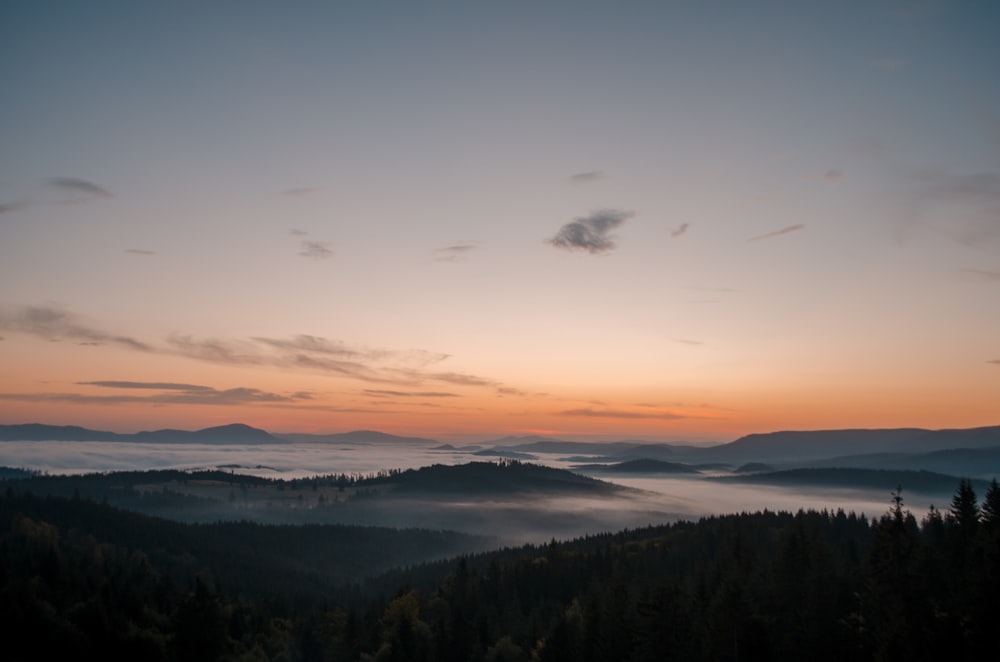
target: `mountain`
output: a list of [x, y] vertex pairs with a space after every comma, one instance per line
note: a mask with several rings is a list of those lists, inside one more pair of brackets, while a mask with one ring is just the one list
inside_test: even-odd
[[964, 448], [981, 448], [1000, 445], [1000, 426], [967, 429], [934, 431], [916, 428], [823, 430], [815, 431], [786, 431], [747, 435], [727, 444], [704, 448], [695, 452], [699, 457], [721, 459], [732, 462], [802, 462], [843, 456], [879, 453], [909, 453]]
[[54, 426], [38, 424], [26, 424], [22, 425], [0, 425], [0, 441], [104, 441], [158, 443], [246, 444], [283, 443], [279, 439], [262, 430], [242, 424], [233, 424], [208, 428], [196, 431], [189, 431], [168, 429], [125, 434], [93, 430], [75, 426]]
[[31, 424], [7, 425], [0, 425], [0, 441], [118, 441], [127, 436], [111, 432], [92, 430], [76, 426], [56, 426], [33, 423]]
[[836, 457], [811, 463], [812, 466], [825, 467], [921, 470], [945, 473], [957, 476], [978, 477], [1000, 476], [1000, 446], [985, 448], [959, 448], [921, 453], [877, 453]]
[[305, 443], [386, 444], [427, 444], [440, 445], [439, 441], [427, 438], [399, 436], [372, 430], [361, 430], [342, 433], [324, 434], [286, 433], [278, 434], [281, 439], [294, 442]]

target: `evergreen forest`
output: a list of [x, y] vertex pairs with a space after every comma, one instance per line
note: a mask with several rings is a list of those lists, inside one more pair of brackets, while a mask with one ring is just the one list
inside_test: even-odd
[[551, 543], [460, 554], [447, 560], [420, 562], [450, 549], [480, 549], [483, 541], [457, 533], [342, 526], [271, 526], [246, 522], [187, 524], [150, 517], [82, 497], [38, 496], [8, 488], [0, 501], [0, 617], [5, 625], [5, 659], [252, 660], [326, 661], [347, 660], [469, 661], [484, 660], [993, 660], [1000, 609], [1000, 490], [993, 480], [980, 503], [971, 481], [961, 480], [947, 509], [932, 508], [917, 519], [897, 489], [882, 515], [873, 519], [841, 511], [758, 512], [716, 516]]

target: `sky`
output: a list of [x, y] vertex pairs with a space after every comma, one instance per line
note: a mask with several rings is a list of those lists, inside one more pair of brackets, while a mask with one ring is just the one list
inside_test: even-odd
[[506, 435], [711, 442], [780, 429], [1000, 425], [1000, 3], [984, 1], [590, 2], [44, 2], [0, 5], [0, 423], [74, 424], [122, 432], [169, 427], [189, 430], [238, 421], [277, 432], [337, 432], [364, 429], [447, 440], [484, 440]]

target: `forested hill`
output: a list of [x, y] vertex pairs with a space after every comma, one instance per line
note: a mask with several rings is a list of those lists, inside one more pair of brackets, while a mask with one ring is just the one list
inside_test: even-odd
[[391, 535], [343, 529], [338, 543], [314, 534], [312, 528], [239, 525], [192, 527], [139, 517], [87, 502], [11, 495], [0, 497], [0, 612], [5, 624], [6, 659], [66, 659], [219, 660], [284, 659], [311, 662], [368, 659], [430, 662], [520, 660], [595, 662], [629, 660], [896, 660], [993, 659], [1000, 601], [1000, 491], [994, 481], [980, 506], [970, 483], [961, 482], [947, 512], [931, 511], [918, 521], [898, 498], [876, 521], [843, 512], [756, 513], [718, 517], [475, 555], [391, 572], [367, 583], [364, 591], [337, 588], [324, 581], [325, 565], [337, 563], [352, 540], [360, 539], [362, 554], [380, 558], [396, 553]]
[[[742, 474], [709, 478], [716, 481], [785, 486], [845, 488], [849, 489], [882, 490], [886, 494], [900, 487], [904, 493], [937, 494], [947, 495], [952, 492], [958, 479], [953, 476], [927, 471], [845, 468], [803, 468], [799, 469]], [[982, 493], [988, 486], [987, 481], [975, 480], [970, 483]]]

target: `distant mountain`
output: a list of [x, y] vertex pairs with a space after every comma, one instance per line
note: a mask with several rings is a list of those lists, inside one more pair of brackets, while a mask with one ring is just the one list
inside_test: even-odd
[[646, 458], [626, 461], [613, 464], [586, 464], [573, 466], [575, 470], [585, 473], [631, 474], [696, 474], [700, 473], [696, 468], [685, 464]]
[[[951, 495], [957, 490], [960, 479], [955, 476], [925, 471], [860, 469], [852, 468], [808, 468], [710, 478], [717, 481], [784, 486], [883, 490], [887, 494], [900, 486], [904, 494], [911, 493]], [[981, 495], [988, 487], [987, 481], [973, 481], [974, 487]]]
[[262, 430], [242, 424], [234, 424], [208, 428], [196, 431], [189, 431], [168, 429], [125, 434], [92, 430], [75, 426], [54, 426], [38, 424], [0, 425], [0, 441], [102, 441], [158, 443], [246, 444], [283, 443], [279, 439]]
[[322, 434], [290, 433], [282, 433], [278, 435], [281, 439], [301, 443], [341, 443], [350, 444], [354, 443], [363, 444], [425, 444], [440, 445], [439, 441], [427, 438], [399, 436], [371, 430], [360, 430], [344, 433]]
[[883, 453], [842, 456], [814, 462], [811, 466], [826, 467], [921, 470], [944, 473], [958, 476], [977, 477], [1000, 476], [1000, 446], [986, 448], [960, 448], [920, 453]]
[[842, 456], [894, 452], [910, 453], [962, 448], [980, 448], [1000, 445], [1000, 426], [968, 429], [932, 431], [918, 428], [822, 430], [818, 431], [787, 431], [747, 435], [727, 444], [700, 449], [695, 453], [700, 457], [722, 459], [732, 462], [801, 462]]
[[56, 426], [31, 423], [33, 424], [7, 425], [0, 425], [0, 441], [119, 441], [128, 436], [112, 432], [92, 430], [76, 426]]

